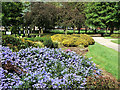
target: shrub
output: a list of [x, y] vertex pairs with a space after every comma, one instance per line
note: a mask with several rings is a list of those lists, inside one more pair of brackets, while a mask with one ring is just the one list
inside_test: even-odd
[[58, 48], [58, 42], [53, 42], [53, 48]]
[[2, 38], [2, 45], [4, 46], [8, 46], [14, 51], [19, 51], [20, 49], [24, 49], [31, 46], [34, 47], [38, 47], [36, 46], [41, 47], [43, 47], [39, 45], [41, 44], [37, 44], [30, 40], [25, 40], [22, 38], [16, 37], [9, 35], [4, 35]]
[[25, 40], [38, 41], [42, 42], [47, 41], [45, 40], [49, 38], [47, 37], [36, 37], [34, 38], [24, 38]]
[[35, 37], [34, 41], [38, 41], [43, 42], [48, 38], [44, 37]]
[[35, 38], [30, 38], [24, 37], [24, 40], [29, 40], [34, 41]]
[[74, 44], [74, 45], [79, 46], [80, 45], [84, 45], [84, 47], [86, 47], [90, 44], [85, 40], [83, 39], [79, 39], [75, 41]]
[[87, 88], [93, 89], [97, 89], [95, 88], [100, 89], [107, 89], [114, 88], [118, 88], [118, 84], [119, 83], [115, 82], [115, 80], [109, 78], [111, 77], [104, 77], [100, 76], [98, 77], [88, 77], [87, 80]]
[[61, 43], [65, 46], [70, 47], [71, 46], [75, 46], [75, 47], [79, 45], [84, 45], [86, 47], [89, 45], [91, 45], [95, 43], [94, 39], [91, 37], [85, 34], [77, 34], [67, 35], [61, 34], [58, 34], [51, 36], [52, 41], [56, 41]]
[[52, 38], [49, 38], [47, 39], [43, 42], [44, 46], [51, 48], [53, 47], [53, 43], [51, 39]]
[[11, 45], [16, 46], [21, 43], [18, 38], [13, 37], [15, 36], [7, 35], [3, 35], [2, 38], [2, 45], [5, 46], [8, 44], [13, 44]]
[[111, 34], [111, 37], [116, 38], [120, 38], [120, 34]]
[[86, 34], [73, 34], [73, 36], [80, 37], [82, 39], [86, 40], [87, 41], [89, 45], [93, 45], [95, 42], [93, 38]]
[[44, 47], [44, 44], [41, 42], [34, 42], [34, 46], [36, 47], [40, 47], [38, 48], [43, 47]]

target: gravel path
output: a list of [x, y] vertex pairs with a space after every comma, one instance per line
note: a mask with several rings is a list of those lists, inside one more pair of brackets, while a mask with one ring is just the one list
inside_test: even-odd
[[110, 41], [112, 40], [117, 40], [115, 39], [106, 39], [102, 37], [92, 37], [94, 40], [100, 44], [113, 49], [119, 52], [120, 52], [120, 44], [117, 44]]

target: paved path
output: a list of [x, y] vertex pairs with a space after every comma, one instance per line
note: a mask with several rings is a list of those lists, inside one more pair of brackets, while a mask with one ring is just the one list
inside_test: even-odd
[[[120, 44], [117, 44], [110, 41], [112, 40], [116, 40], [114, 39], [106, 39], [102, 37], [93, 37], [93, 38], [96, 42], [100, 43], [100, 44], [113, 49], [119, 52], [120, 52]], [[119, 48], [118, 49], [118, 47], [119, 47]]]

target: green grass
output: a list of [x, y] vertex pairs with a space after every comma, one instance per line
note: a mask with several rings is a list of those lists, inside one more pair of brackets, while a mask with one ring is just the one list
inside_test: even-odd
[[106, 37], [103, 38], [108, 39], [118, 39], [118, 38]]
[[[118, 52], [110, 48], [104, 46], [97, 43], [94, 44], [96, 45], [91, 45], [87, 48], [89, 48], [89, 51], [86, 56], [88, 57], [92, 57], [92, 59], [91, 60], [95, 63], [101, 67], [99, 68], [102, 68], [113, 75], [117, 80], [118, 78], [118, 57], [120, 58], [120, 56], [118, 56], [118, 53]], [[120, 52], [119, 53], [120, 55]]]
[[111, 40], [111, 42], [115, 43], [120, 44], [120, 40]]
[[[59, 34], [63, 34], [64, 32], [64, 30], [55, 29], [50, 31], [52, 33]], [[98, 35], [100, 33], [105, 33], [107, 31], [103, 30], [97, 30]], [[87, 34], [88, 32], [89, 34], [94, 33], [94, 30], [87, 30]], [[68, 35], [69, 34], [73, 34], [73, 30], [67, 30]], [[80, 33], [85, 33], [85, 30], [81, 30]], [[119, 29], [118, 31], [114, 31], [114, 33], [119, 33], [120, 31]], [[78, 30], [75, 30], [75, 33], [78, 33]], [[110, 31], [110, 30], [108, 30], [107, 32], [109, 35]]]
[[[50, 33], [60, 34], [64, 34], [64, 30], [51, 30]], [[73, 30], [67, 30], [68, 35], [69, 34], [73, 34]], [[81, 30], [81, 33], [85, 33], [85, 31], [83, 30]], [[78, 30], [75, 30], [76, 35], [78, 32]]]

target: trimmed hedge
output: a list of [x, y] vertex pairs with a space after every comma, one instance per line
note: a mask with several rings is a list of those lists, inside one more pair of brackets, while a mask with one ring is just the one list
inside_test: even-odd
[[111, 34], [111, 37], [116, 38], [120, 38], [120, 34]]
[[76, 34], [68, 35], [60, 34], [56, 34], [52, 36], [51, 37], [52, 41], [55, 42], [59, 42], [63, 44], [64, 46], [71, 47], [71, 46], [75, 47], [80, 45], [84, 45], [86, 47], [89, 45], [93, 45], [95, 42], [93, 38], [85, 34]]

